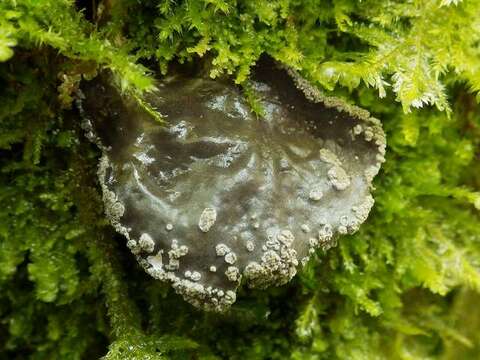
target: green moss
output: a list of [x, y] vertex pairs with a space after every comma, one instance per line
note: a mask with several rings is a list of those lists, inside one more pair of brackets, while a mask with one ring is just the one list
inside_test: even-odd
[[[204, 0], [146, 2], [129, 0], [100, 2], [96, 11], [79, 11], [72, 0], [8, 0], [0, 2], [0, 233], [0, 359], [91, 359], [106, 355], [108, 359], [180, 358], [285, 359], [477, 358], [480, 351], [478, 301], [480, 294], [480, 120], [480, 108], [474, 99], [480, 87], [479, 22], [480, 5], [475, 1], [379, 1], [327, 0], [232, 1]], [[212, 75], [231, 74], [245, 88], [251, 102], [256, 102], [247, 82], [250, 68], [263, 52], [296, 69], [319, 86], [365, 108], [382, 120], [388, 139], [387, 160], [376, 182], [376, 207], [357, 235], [342, 238], [338, 247], [321, 254], [289, 285], [265, 291], [243, 290], [231, 312], [223, 316], [199, 312], [181, 300], [169, 288], [144, 274], [104, 219], [95, 172], [99, 151], [83, 137], [76, 111], [72, 107], [73, 93], [81, 77], [92, 77], [99, 68], [112, 69], [126, 91], [139, 93], [153, 87], [147, 68], [167, 72], [170, 62], [196, 62], [201, 56], [210, 60]], [[85, 19], [86, 13], [95, 15], [92, 22]], [[424, 109], [414, 109], [421, 105], [435, 105]]]

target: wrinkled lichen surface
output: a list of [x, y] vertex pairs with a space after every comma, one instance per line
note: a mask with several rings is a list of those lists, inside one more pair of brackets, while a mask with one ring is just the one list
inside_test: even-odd
[[250, 286], [262, 288], [287, 283], [318, 247], [329, 249], [339, 235], [355, 232], [366, 219], [374, 201], [370, 193], [372, 180], [384, 159], [385, 139], [379, 122], [360, 109], [350, 107], [334, 99], [325, 99], [294, 73], [279, 69], [272, 62], [264, 61], [257, 69], [253, 88], [262, 108], [262, 116], [256, 117], [240, 90], [228, 82], [177, 74], [161, 81], [157, 92], [147, 100], [166, 118], [166, 125], [162, 126], [132, 99], [122, 97], [105, 76], [85, 85], [82, 109], [85, 113], [87, 133], [104, 150], [98, 171], [107, 215], [117, 231], [127, 237], [127, 245], [150, 275], [158, 279], [171, 281], [175, 289], [194, 305], [207, 309], [223, 311], [235, 301], [237, 288], [243, 277]]

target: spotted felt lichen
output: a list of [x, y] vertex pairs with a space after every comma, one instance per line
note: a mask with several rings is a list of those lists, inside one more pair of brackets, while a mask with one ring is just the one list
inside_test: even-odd
[[251, 84], [263, 109], [263, 116], [258, 119], [241, 91], [229, 82], [178, 73], [159, 81], [157, 92], [147, 98], [149, 105], [160, 112], [167, 123], [164, 127], [132, 99], [122, 96], [106, 76], [84, 84], [81, 104], [87, 135], [101, 147], [103, 152], [98, 172], [107, 216], [117, 231], [127, 238], [127, 244], [139, 262], [152, 277], [169, 282], [191, 304], [207, 310], [224, 311], [235, 301], [237, 289], [243, 277], [249, 286], [260, 288], [286, 284], [317, 248], [329, 249], [340, 235], [355, 232], [366, 219], [373, 204], [371, 182], [384, 160], [386, 140], [379, 122], [365, 111], [345, 104], [337, 99], [324, 97], [297, 74], [264, 59], [257, 67]]

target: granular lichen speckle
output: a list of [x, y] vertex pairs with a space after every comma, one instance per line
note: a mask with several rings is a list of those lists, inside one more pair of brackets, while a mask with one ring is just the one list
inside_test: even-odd
[[155, 246], [155, 242], [154, 241], [150, 235], [146, 233], [144, 233], [140, 236], [139, 243], [139, 244], [142, 250], [149, 253], [153, 251]]
[[346, 172], [342, 167], [338, 166], [333, 166], [333, 167], [329, 169], [327, 174], [330, 181], [334, 187], [338, 190], [345, 190], [350, 184], [350, 179], [347, 173]]
[[193, 281], [197, 282], [200, 281], [201, 278], [201, 274], [199, 272], [195, 271], [194, 270], [191, 274], [190, 279], [191, 277], [192, 281]]
[[295, 239], [291, 231], [289, 230], [281, 230], [277, 235], [277, 240], [278, 240], [282, 243], [287, 246], [291, 246], [293, 242]]
[[325, 162], [329, 164], [340, 166], [341, 166], [341, 163], [337, 156], [333, 152], [328, 149], [324, 148], [323, 148], [319, 150], [320, 159]]
[[321, 199], [323, 196], [323, 192], [320, 186], [315, 186], [310, 190], [309, 195], [310, 200], [317, 201], [321, 200]]
[[236, 255], [232, 252], [225, 254], [225, 262], [229, 264], [233, 264], [235, 263], [237, 259]]
[[202, 232], [208, 232], [215, 222], [217, 217], [217, 213], [215, 209], [213, 208], [205, 208], [201, 214], [199, 219], [198, 226]]
[[362, 133], [363, 129], [363, 127], [359, 124], [358, 124], [353, 127], [353, 134], [356, 135], [360, 135]]
[[365, 139], [365, 140], [369, 142], [373, 140], [374, 134], [371, 128], [367, 128], [364, 133]]
[[240, 273], [238, 268], [234, 266], [229, 266], [225, 272], [225, 274], [229, 281], [236, 282], [238, 282], [240, 279]]
[[305, 233], [309, 233], [311, 230], [308, 224], [302, 224], [301, 226], [301, 230]]
[[218, 244], [215, 248], [216, 255], [219, 256], [223, 256], [227, 255], [230, 251], [230, 249], [227, 245], [223, 244]]
[[137, 248], [137, 241], [136, 241], [132, 239], [131, 239], [127, 241], [127, 244], [126, 244], [129, 249], [132, 250], [136, 248]]
[[333, 235], [333, 230], [331, 225], [329, 224], [323, 224], [318, 232], [318, 237], [320, 241], [322, 244], [326, 243], [330, 241]]
[[294, 276], [300, 263], [305, 264], [318, 247], [325, 250], [335, 245], [339, 235], [355, 232], [366, 219], [373, 205], [372, 182], [385, 158], [385, 136], [378, 121], [363, 110], [325, 96], [290, 69], [281, 69], [263, 60], [253, 73], [251, 82], [263, 108], [262, 121], [258, 121], [241, 91], [228, 81], [186, 76], [180, 73], [164, 79], [156, 92], [144, 98], [168, 120], [165, 126], [159, 125], [134, 99], [120, 95], [108, 75], [102, 74], [95, 80], [81, 84], [85, 96], [82, 102], [83, 125], [90, 140], [102, 149], [98, 172], [107, 217], [117, 232], [126, 237], [127, 245], [142, 267], [154, 278], [171, 283], [174, 289], [195, 306], [214, 311], [224, 311], [236, 301], [236, 290], [243, 278], [249, 286], [260, 288], [286, 283]]
[[341, 224], [338, 228], [338, 232], [343, 235], [348, 233], [348, 230], [346, 226], [342, 225]]
[[169, 270], [174, 271], [174, 270], [178, 270], [180, 266], [180, 262], [179, 260], [174, 258], [170, 258], [168, 263], [165, 267]]
[[187, 255], [189, 249], [186, 245], [178, 246], [178, 243], [176, 239], [175, 239], [173, 240], [172, 241], [171, 248], [168, 252], [168, 254], [169, 258], [174, 259], [178, 259], [186, 255]]

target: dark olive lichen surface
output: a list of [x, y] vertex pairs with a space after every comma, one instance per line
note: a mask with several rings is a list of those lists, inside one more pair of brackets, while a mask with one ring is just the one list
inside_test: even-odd
[[367, 112], [332, 98], [325, 98], [294, 72], [280, 69], [269, 63], [256, 69], [253, 86], [261, 101], [263, 117], [254, 115], [241, 91], [227, 82], [177, 75], [165, 79], [158, 85], [159, 90], [147, 100], [166, 120], [165, 126], [159, 124], [133, 100], [120, 95], [116, 88], [103, 78], [85, 84], [82, 104], [88, 136], [103, 149], [99, 172], [106, 212], [116, 230], [126, 237], [128, 246], [148, 273], [158, 279], [170, 281], [177, 292], [194, 305], [209, 310], [224, 311], [235, 301], [237, 288], [243, 278], [250, 286], [262, 288], [287, 283], [317, 247], [330, 248], [338, 235], [355, 232], [366, 218], [374, 202], [370, 193], [372, 180], [384, 160], [385, 138], [378, 120], [371, 118]]

